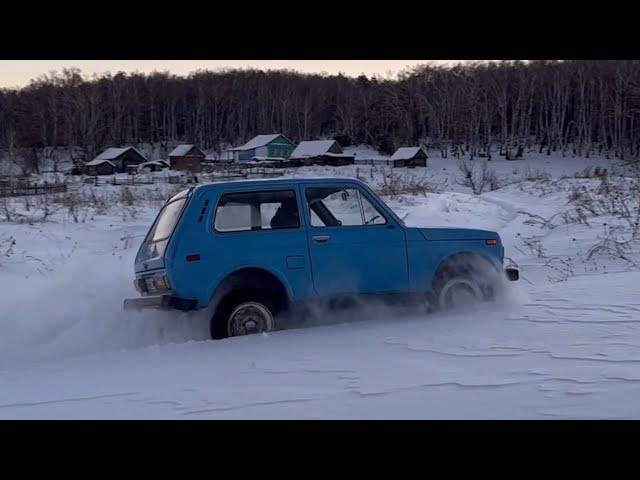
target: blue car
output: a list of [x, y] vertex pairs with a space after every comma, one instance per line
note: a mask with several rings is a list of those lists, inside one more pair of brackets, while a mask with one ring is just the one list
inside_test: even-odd
[[355, 179], [322, 178], [318, 179], [288, 179], [246, 180], [197, 185], [170, 198], [157, 216], [138, 252], [135, 262], [135, 285], [141, 297], [124, 300], [124, 309], [160, 308], [186, 311], [211, 308], [211, 337], [215, 339], [271, 331], [279, 327], [279, 319], [299, 306], [361, 296], [418, 299], [437, 309], [448, 309], [465, 300], [489, 300], [494, 296], [503, 279], [518, 280], [518, 270], [503, 268], [504, 248], [497, 232], [462, 228], [410, 228], [365, 184]]

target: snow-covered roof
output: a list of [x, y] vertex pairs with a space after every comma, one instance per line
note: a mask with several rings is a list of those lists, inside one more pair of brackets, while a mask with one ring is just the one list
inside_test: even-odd
[[87, 163], [87, 165], [97, 160], [112, 160], [118, 157], [124, 153], [129, 150], [133, 150], [135, 151], [144, 158], [142, 154], [133, 147], [125, 147], [121, 148], [111, 147], [108, 148], [97, 156], [91, 162]]
[[243, 145], [241, 146], [229, 149], [229, 151], [243, 151], [255, 149], [269, 144], [274, 140], [281, 136], [281, 134], [272, 134], [258, 135]]
[[353, 154], [349, 154], [343, 153], [339, 154], [328, 152], [330, 153], [326, 153], [325, 156], [337, 158], [355, 158], [355, 155]]
[[116, 167], [114, 163], [107, 159], [101, 159], [97, 157], [95, 159], [86, 163], [85, 166], [92, 166], [101, 165], [99, 164], [107, 163], [114, 167]]
[[152, 160], [154, 161], [150, 161], [139, 164], [139, 167], [144, 168], [145, 166], [152, 165], [158, 165], [164, 167], [168, 167], [170, 166], [168, 162], [164, 160]]
[[314, 141], [302, 141], [294, 150], [291, 155], [292, 158], [296, 158], [311, 157], [317, 156], [329, 153], [329, 149], [337, 142], [334, 140], [318, 140]]
[[285, 158], [281, 157], [277, 157], [259, 156], [254, 156], [252, 159], [252, 161], [285, 161]]
[[396, 151], [390, 158], [390, 160], [405, 160], [412, 159], [423, 147], [399, 147]]
[[192, 144], [183, 144], [179, 145], [173, 150], [169, 153], [169, 156], [182, 156], [187, 155], [187, 153], [196, 145]]

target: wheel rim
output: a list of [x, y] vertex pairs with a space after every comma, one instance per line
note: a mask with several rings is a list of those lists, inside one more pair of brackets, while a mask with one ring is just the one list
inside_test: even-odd
[[232, 312], [229, 317], [228, 326], [228, 336], [239, 336], [272, 331], [274, 323], [272, 314], [267, 307], [260, 303], [256, 302], [246, 302], [237, 306]]
[[480, 288], [477, 283], [471, 280], [463, 278], [455, 278], [448, 281], [441, 290], [439, 297], [439, 304], [442, 309], [449, 309], [471, 305], [481, 299], [482, 299], [482, 293]]

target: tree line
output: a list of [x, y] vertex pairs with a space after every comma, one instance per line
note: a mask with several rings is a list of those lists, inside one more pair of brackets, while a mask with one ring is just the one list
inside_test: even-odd
[[624, 159], [640, 158], [640, 60], [608, 61], [530, 61], [468, 62], [451, 67], [427, 63], [404, 71], [396, 79], [256, 70], [199, 71], [183, 78], [167, 73], [118, 73], [86, 78], [75, 68], [37, 78], [21, 89], [0, 89], [0, 148], [11, 155], [19, 152], [36, 160], [54, 149], [75, 147], [75, 160], [88, 160], [108, 146], [152, 144], [166, 152], [176, 142], [196, 143], [205, 149], [219, 151], [228, 146], [240, 144], [257, 134], [279, 132], [297, 142], [305, 139], [336, 138], [345, 146], [364, 143], [376, 146], [384, 153], [391, 153], [398, 146], [419, 144], [441, 150], [443, 155], [489, 156], [498, 154], [515, 159], [533, 148], [540, 152], [588, 156], [596, 153]]

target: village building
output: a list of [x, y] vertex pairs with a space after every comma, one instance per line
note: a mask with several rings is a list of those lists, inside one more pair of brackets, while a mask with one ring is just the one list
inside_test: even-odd
[[115, 164], [108, 160], [97, 160], [95, 159], [85, 164], [86, 170], [86, 174], [91, 176], [104, 175], [111, 175], [116, 173], [116, 168]]
[[145, 162], [146, 158], [134, 147], [112, 148], [107, 149], [85, 165], [86, 169], [88, 175], [110, 175], [116, 173], [120, 173], [129, 171], [133, 167]]
[[206, 156], [204, 152], [194, 144], [180, 144], [173, 151], [169, 153], [169, 163], [172, 169], [177, 170], [184, 170], [192, 172], [197, 172], [201, 170], [201, 163], [205, 158]]
[[226, 150], [233, 153], [234, 162], [267, 161], [284, 161], [288, 159], [295, 148], [295, 144], [282, 134], [269, 134], [267, 135], [258, 135], [243, 145], [238, 147], [233, 148]]
[[396, 151], [390, 158], [389, 161], [392, 167], [396, 168], [407, 167], [413, 168], [414, 167], [427, 167], [427, 155], [422, 147], [399, 147]]
[[354, 164], [355, 155], [344, 154], [343, 149], [337, 141], [333, 140], [318, 140], [316, 141], [302, 141], [291, 154], [290, 159], [293, 162], [299, 161], [305, 165], [328, 165], [337, 166]]

